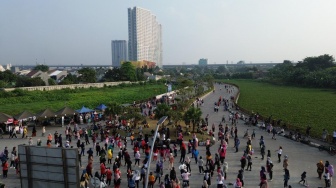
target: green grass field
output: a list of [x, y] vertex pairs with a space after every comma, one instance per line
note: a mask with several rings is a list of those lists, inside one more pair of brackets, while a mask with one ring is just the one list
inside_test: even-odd
[[47, 108], [50, 108], [56, 111], [60, 109], [65, 106], [68, 106], [72, 108], [77, 109], [81, 108], [83, 105], [89, 108], [94, 108], [102, 103], [107, 104], [110, 102], [114, 101], [121, 104], [128, 103], [132, 103], [135, 101], [144, 100], [153, 97], [166, 91], [166, 87], [164, 84], [158, 85], [152, 85], [149, 84], [145, 85], [134, 85], [127, 87], [122, 87], [120, 86], [114, 87], [82, 89], [71, 90], [69, 89], [65, 90], [43, 91], [38, 91], [24, 92], [23, 96], [7, 97], [0, 97], [0, 111], [11, 115], [15, 115], [25, 110], [27, 110], [33, 113], [37, 113]]
[[323, 128], [326, 128], [330, 135], [336, 128], [335, 121], [336, 123], [336, 90], [326, 89], [302, 88], [286, 86], [279, 86], [261, 82], [250, 80], [225, 80], [226, 83], [234, 83], [240, 87], [240, 95], [238, 103], [241, 107], [250, 111], [257, 112], [267, 119], [271, 114], [274, 120], [281, 119], [288, 124], [302, 129], [304, 131], [308, 124], [313, 127], [312, 130], [315, 136], [320, 136]]

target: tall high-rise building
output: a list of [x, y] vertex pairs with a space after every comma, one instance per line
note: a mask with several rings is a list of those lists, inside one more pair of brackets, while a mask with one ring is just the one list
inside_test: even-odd
[[128, 56], [129, 60], [134, 61], [140, 61], [144, 60], [152, 62], [155, 62], [157, 66], [162, 67], [162, 26], [158, 22], [155, 15], [154, 15], [148, 10], [142, 8], [136, 7], [128, 8], [128, 29], [129, 33], [128, 50]]
[[120, 67], [122, 61], [127, 61], [127, 45], [126, 40], [112, 40], [111, 44], [112, 52], [112, 66], [115, 67]]

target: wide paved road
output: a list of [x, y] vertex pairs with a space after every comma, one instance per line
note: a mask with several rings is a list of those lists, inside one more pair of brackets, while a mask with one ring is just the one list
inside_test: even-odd
[[[274, 173], [273, 181], [269, 183], [270, 187], [279, 188], [283, 187], [283, 176], [284, 174], [282, 164], [277, 162], [277, 154], [276, 150], [281, 146], [283, 147], [283, 156], [288, 154], [289, 160], [289, 166], [290, 176], [289, 184], [293, 187], [301, 187], [303, 186], [298, 184], [302, 171], [307, 171], [307, 178], [309, 186], [315, 188], [324, 186], [324, 180], [320, 180], [317, 178], [316, 167], [316, 163], [321, 160], [324, 162], [328, 160], [335, 165], [335, 158], [325, 152], [321, 152], [317, 149], [297, 142], [292, 141], [283, 137], [277, 137], [277, 140], [271, 140], [272, 136], [265, 132], [255, 128], [256, 132], [256, 138], [251, 142], [255, 152], [253, 159], [252, 171], [245, 171], [245, 188], [254, 188], [259, 187], [259, 175], [260, 167], [266, 165], [266, 160], [261, 160], [260, 153], [259, 144], [258, 140], [262, 134], [265, 139], [266, 149], [271, 150], [272, 158], [274, 165]], [[254, 127], [248, 127], [240, 120], [237, 125], [238, 129], [238, 133], [241, 143], [239, 152], [235, 153], [233, 147], [233, 139], [230, 139], [226, 159], [229, 165], [228, 177], [226, 183], [234, 182], [240, 168], [240, 159], [243, 154], [243, 149], [245, 148], [247, 140], [242, 137], [246, 129], [250, 129], [250, 133]], [[227, 98], [234, 94], [228, 94], [222, 85], [215, 85], [215, 93], [211, 93], [204, 97], [204, 105], [200, 107], [203, 112], [203, 118], [209, 113], [209, 127], [210, 129], [212, 124], [218, 125], [224, 114], [227, 120], [229, 115], [229, 113], [223, 111], [223, 107], [221, 106], [218, 113], [213, 112], [214, 102], [216, 102], [220, 96]], [[191, 188], [200, 188], [203, 181], [203, 174], [198, 174], [198, 168], [193, 159], [191, 165], [192, 174], [190, 178]], [[7, 179], [0, 178], [0, 181], [5, 183], [7, 187], [11, 188], [20, 187], [20, 183], [19, 178], [15, 176], [15, 169], [9, 169], [9, 174]], [[24, 139], [0, 139], [0, 146], [2, 151], [8, 145], [10, 153], [12, 147], [23, 143], [27, 144], [28, 140]], [[124, 166], [121, 167], [122, 177], [122, 187], [127, 187], [126, 178], [126, 170]], [[47, 127], [47, 133], [54, 133], [55, 130], [64, 133], [64, 128], [58, 127]], [[41, 131], [41, 127], [38, 130], [38, 137], [34, 138], [35, 142], [39, 137], [44, 145], [47, 137], [40, 137]], [[211, 147], [211, 152], [214, 156], [219, 145], [216, 142], [216, 145]], [[204, 157], [205, 155], [205, 147], [200, 146], [200, 155]], [[216, 173], [214, 174], [211, 187], [216, 187]], [[99, 170], [98, 158], [94, 158], [95, 165], [94, 169]], [[178, 162], [180, 154], [178, 153], [175, 165], [175, 169], [178, 169]], [[168, 165], [166, 161], [164, 168], [164, 174], [169, 173], [167, 169]], [[87, 156], [82, 157], [84, 167], [87, 163]], [[155, 170], [155, 165], [153, 162], [151, 166], [151, 171]], [[128, 146], [128, 151], [132, 152], [132, 148]], [[233, 92], [237, 92], [236, 87]], [[179, 176], [179, 171], [177, 170], [178, 178]], [[75, 146], [75, 142], [71, 145]], [[157, 183], [154, 187], [158, 187]], [[215, 134], [217, 133], [217, 127]]]

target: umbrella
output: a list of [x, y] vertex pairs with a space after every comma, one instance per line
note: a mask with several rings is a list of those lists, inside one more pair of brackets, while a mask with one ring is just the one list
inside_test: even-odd
[[4, 113], [0, 112], [0, 123], [3, 122], [7, 122], [7, 120], [12, 118], [13, 117], [9, 115]]
[[81, 113], [85, 113], [92, 112], [95, 110], [92, 110], [88, 108], [87, 109], [84, 105], [81, 109], [76, 110], [76, 112]]
[[18, 120], [23, 119], [30, 118], [28, 117], [32, 117], [35, 115], [27, 111], [25, 111], [21, 113], [13, 117]]
[[65, 107], [61, 109], [56, 112], [56, 113], [58, 116], [67, 115], [74, 115], [72, 114], [76, 113], [76, 111], [68, 107]]
[[46, 109], [37, 114], [36, 115], [37, 118], [48, 117], [48, 118], [51, 117], [55, 117], [56, 113], [53, 111], [49, 109]]
[[102, 104], [98, 105], [95, 109], [100, 110], [101, 111], [106, 109], [108, 107], [106, 105]]

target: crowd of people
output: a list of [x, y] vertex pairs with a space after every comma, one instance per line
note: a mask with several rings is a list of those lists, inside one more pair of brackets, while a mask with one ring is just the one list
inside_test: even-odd
[[[112, 132], [103, 125], [97, 124], [87, 128], [82, 128], [75, 124], [66, 126], [63, 131], [46, 134], [46, 130], [44, 126], [40, 135], [44, 138], [34, 142], [32, 138], [36, 133], [29, 137], [27, 128], [22, 127], [22, 138], [27, 138], [29, 145], [38, 145], [52, 147], [78, 148], [78, 161], [81, 168], [80, 183], [81, 187], [88, 188], [92, 180], [101, 182], [101, 187], [113, 187], [118, 188], [126, 184], [130, 188], [145, 187], [146, 183], [150, 187], [171, 188], [190, 187], [190, 177], [202, 175], [202, 184], [197, 187], [206, 188], [212, 187], [223, 188], [231, 185], [235, 188], [246, 187], [246, 176], [250, 176], [249, 171], [259, 171], [259, 188], [269, 188], [275, 176], [283, 176], [284, 181], [283, 188], [290, 188], [290, 156], [286, 151], [286, 147], [280, 146], [276, 149], [277, 156], [272, 156], [271, 148], [267, 148], [266, 138], [256, 135], [255, 127], [246, 129], [241, 138], [237, 132], [242, 130], [244, 126], [238, 126], [238, 121], [248, 122], [252, 125], [258, 125], [258, 115], [247, 118], [231, 110], [235, 108], [229, 98], [220, 97], [216, 102], [214, 113], [221, 111], [229, 112], [220, 119], [213, 120], [219, 124], [213, 123], [207, 134], [207, 138], [203, 141], [199, 140], [198, 135], [193, 133], [190, 139], [186, 140], [182, 127], [178, 132], [176, 141], [172, 141], [170, 130], [166, 125], [161, 127], [155, 141], [152, 134], [145, 134], [142, 127], [132, 131], [128, 138], [120, 135], [118, 131]], [[20, 173], [19, 161], [15, 146], [10, 154], [7, 147], [0, 155], [2, 163], [3, 178], [7, 177], [8, 168], [16, 168], [16, 174]], [[325, 187], [331, 187], [334, 173], [333, 165], [327, 160], [324, 164], [321, 160], [317, 165], [317, 172], [319, 179], [325, 179]], [[230, 152], [236, 152], [241, 153], [241, 158], [235, 159], [240, 165], [240, 169], [235, 173], [234, 182], [228, 182], [229, 164], [227, 159]], [[276, 140], [276, 135], [280, 132], [267, 123], [261, 129], [272, 135], [272, 139]], [[143, 103], [140, 107], [144, 116], [151, 116], [153, 108], [150, 103]], [[235, 90], [232, 86], [225, 85], [219, 91], [230, 94]], [[274, 165], [282, 165], [283, 174], [273, 174]], [[307, 173], [305, 170], [301, 175], [300, 183], [307, 185]], [[262, 166], [253, 165], [257, 154], [263, 162]], [[154, 142], [153, 154], [150, 159], [151, 142]], [[206, 115], [206, 123], [210, 121], [210, 115]], [[203, 100], [199, 100], [199, 107], [203, 104]], [[149, 168], [150, 164], [155, 164], [155, 168]], [[275, 157], [278, 164], [273, 163]], [[234, 147], [233, 151], [227, 148]], [[150, 175], [146, 178], [147, 171]], [[199, 148], [205, 146], [205, 150]], [[258, 144], [251, 144], [258, 141]]]

